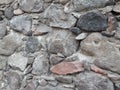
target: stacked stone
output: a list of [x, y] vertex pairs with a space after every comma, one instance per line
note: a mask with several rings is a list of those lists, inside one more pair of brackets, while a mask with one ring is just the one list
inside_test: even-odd
[[120, 0], [0, 0], [0, 90], [120, 90], [120, 36]]

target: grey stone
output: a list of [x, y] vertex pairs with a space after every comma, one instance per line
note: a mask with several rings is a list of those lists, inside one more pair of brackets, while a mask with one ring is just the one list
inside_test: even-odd
[[68, 8], [67, 12], [70, 11], [68, 12], [74, 11], [78, 11], [89, 10], [103, 7], [110, 5], [114, 5], [115, 3], [115, 1], [113, 0], [98, 0], [100, 1], [96, 0], [73, 0], [71, 1], [66, 4], [66, 8]]
[[11, 90], [16, 90], [20, 88], [21, 83], [21, 79], [19, 74], [15, 72], [9, 71], [5, 73], [6, 78], [8, 83]]
[[119, 53], [115, 53], [106, 57], [102, 57], [95, 60], [94, 63], [96, 65], [102, 68], [115, 72], [120, 74], [120, 70], [119, 66], [120, 62], [120, 54]]
[[44, 18], [48, 18], [49, 22], [49, 24], [51, 27], [55, 27], [67, 29], [75, 25], [76, 21], [76, 20], [72, 15], [64, 13], [63, 8], [63, 6], [59, 4], [52, 4], [45, 10], [44, 17]]
[[0, 0], [0, 4], [8, 4], [14, 1], [15, 0]]
[[3, 38], [6, 34], [7, 33], [7, 29], [5, 23], [0, 23], [0, 38]]
[[48, 73], [49, 65], [48, 60], [47, 56], [48, 57], [46, 52], [42, 51], [40, 51], [39, 55], [36, 57], [33, 63], [32, 69], [33, 67], [32, 73], [36, 75], [39, 75]]
[[32, 20], [29, 16], [25, 15], [19, 15], [21, 16], [16, 16], [11, 19], [10, 21], [10, 25], [12, 29], [18, 32], [20, 32], [24, 34], [29, 34], [31, 31]]
[[38, 81], [41, 87], [42, 85], [43, 87], [47, 85], [48, 83], [46, 80], [42, 79]]
[[120, 13], [120, 3], [116, 4], [113, 8], [113, 11], [119, 13]]
[[22, 10], [26, 11], [27, 12], [39, 12], [43, 11], [44, 7], [43, 9], [44, 1], [42, 0], [19, 0], [19, 4]]
[[115, 38], [120, 39], [120, 27], [117, 27], [116, 33], [115, 34]]
[[3, 71], [0, 71], [0, 82], [3, 77]]
[[71, 84], [73, 82], [73, 78], [69, 76], [57, 76], [55, 77], [58, 82], [67, 84]]
[[111, 44], [113, 43], [114, 44], [114, 42], [110, 42], [111, 41], [107, 40], [107, 38], [103, 36], [99, 33], [93, 33], [91, 34], [85, 39], [81, 42], [81, 48], [82, 52], [88, 54], [86, 55], [95, 56], [102, 57], [106, 56], [104, 57], [111, 56], [111, 54], [117, 53], [118, 51], [117, 52], [118, 48], [115, 46], [117, 45], [116, 43], [114, 47], [114, 45]]
[[62, 61], [63, 61], [64, 58], [62, 58], [54, 54], [53, 53], [50, 57], [50, 64], [53, 65], [60, 63]]
[[81, 29], [82, 30], [92, 32], [93, 31], [97, 31], [95, 32], [99, 31], [103, 31], [106, 30], [108, 26], [107, 17], [104, 15], [102, 13], [93, 11], [94, 12], [89, 12], [85, 14], [80, 17], [77, 23], [77, 27]]
[[7, 58], [2, 56], [0, 56], [0, 70], [2, 70], [6, 69], [7, 62]]
[[42, 23], [38, 23], [40, 24], [35, 26], [35, 30], [33, 31], [33, 35], [36, 36], [43, 35], [48, 33], [51, 32], [52, 28], [51, 28], [48, 26]]
[[27, 53], [33, 53], [38, 50], [39, 50], [40, 46], [37, 38], [33, 37], [29, 37], [26, 43], [25, 49]]
[[72, 90], [74, 89], [66, 88], [65, 88], [61, 86], [51, 87], [53, 86], [48, 86], [44, 87], [38, 86], [36, 90]]
[[5, 10], [4, 15], [7, 17], [5, 18], [11, 19], [14, 15], [13, 11], [14, 11], [13, 7], [7, 7]]
[[85, 39], [88, 35], [88, 33], [82, 33], [78, 35], [75, 39], [77, 40], [81, 40]]
[[75, 34], [77, 34], [77, 35], [81, 33], [83, 31], [76, 27], [71, 27], [69, 30]]
[[25, 58], [21, 53], [15, 53], [11, 55], [8, 59], [8, 66], [9, 64], [12, 68], [19, 69], [22, 71], [24, 71], [27, 65], [28, 60], [26, 56]]
[[115, 83], [115, 90], [120, 90], [120, 81], [119, 81]]
[[91, 72], [84, 72], [86, 73], [82, 73], [78, 75], [75, 81], [75, 84], [78, 90], [114, 90], [114, 88], [113, 84], [109, 79], [104, 76], [102, 76], [98, 74]]
[[55, 54], [60, 53], [64, 55], [65, 56], [69, 56], [76, 52], [77, 48], [78, 48], [79, 42], [75, 40], [75, 36], [76, 35], [72, 34], [73, 33], [66, 30], [55, 30], [55, 31], [51, 33], [49, 37], [47, 39], [48, 47], [48, 51], [51, 53]]

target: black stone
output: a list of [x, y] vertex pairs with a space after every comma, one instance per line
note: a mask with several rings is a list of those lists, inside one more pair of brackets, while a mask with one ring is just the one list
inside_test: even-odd
[[95, 32], [107, 30], [105, 29], [108, 27], [108, 23], [107, 18], [106, 16], [99, 12], [90, 12], [86, 13], [86, 14], [81, 16], [78, 21], [77, 23], [77, 27], [81, 29], [82, 30], [91, 32], [95, 31]]

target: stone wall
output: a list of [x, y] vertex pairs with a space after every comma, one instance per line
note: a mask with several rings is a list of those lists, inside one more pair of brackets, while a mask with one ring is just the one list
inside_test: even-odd
[[57, 0], [0, 0], [0, 90], [120, 90], [120, 4], [119, 0]]

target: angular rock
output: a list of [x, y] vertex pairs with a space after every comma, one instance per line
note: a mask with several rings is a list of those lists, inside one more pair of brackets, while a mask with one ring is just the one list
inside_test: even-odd
[[39, 82], [40, 86], [44, 86], [43, 87], [47, 85], [48, 83], [46, 80], [43, 79], [39, 80]]
[[52, 73], [58, 74], [61, 75], [72, 74], [84, 71], [83, 65], [84, 64], [78, 61], [73, 61], [75, 62], [62, 62], [54, 66], [50, 69]]
[[15, 0], [0, 0], [0, 4], [8, 4], [14, 1]]
[[33, 82], [31, 82], [29, 83], [28, 84], [24, 89], [21, 90], [35, 90], [35, 86]]
[[97, 74], [90, 72], [84, 72], [86, 73], [82, 73], [78, 75], [75, 81], [75, 84], [78, 90], [114, 90], [114, 87], [112, 82], [107, 78], [103, 76], [101, 76], [98, 74]]
[[20, 0], [18, 1], [21, 8], [23, 10], [26, 12], [39, 12], [43, 11], [44, 7], [43, 9], [44, 1], [42, 0]]
[[11, 90], [15, 90], [20, 89], [21, 81], [20, 75], [18, 73], [10, 71], [9, 71], [5, 73], [6, 78], [9, 84], [9, 86]]
[[11, 19], [12, 18], [14, 14], [13, 15], [14, 8], [12, 7], [8, 7], [7, 9], [6, 7], [4, 14], [6, 17], [6, 18]]
[[77, 35], [81, 33], [83, 31], [76, 27], [71, 27], [69, 30], [75, 34], [77, 34]]
[[57, 76], [56, 79], [58, 82], [67, 84], [71, 84], [73, 82], [73, 78], [69, 76]]
[[104, 15], [102, 13], [93, 11], [94, 12], [89, 12], [85, 14], [80, 17], [77, 23], [77, 27], [81, 29], [82, 30], [90, 32], [95, 31], [95, 32], [102, 31], [106, 30], [108, 26], [107, 17]]
[[40, 46], [37, 38], [33, 37], [29, 37], [26, 43], [25, 49], [27, 53], [33, 53], [38, 50], [39, 50], [40, 47], [38, 46]]
[[15, 53], [11, 55], [8, 59], [8, 66], [9, 64], [12, 68], [19, 69], [22, 71], [24, 71], [27, 65], [28, 60], [26, 56], [25, 58], [21, 53]]
[[120, 70], [119, 66], [120, 62], [120, 54], [119, 53], [117, 54], [116, 52], [115, 54], [108, 57], [105, 57], [99, 58], [94, 61], [95, 65], [101, 68], [109, 70], [120, 74]]
[[49, 25], [52, 27], [62, 28], [67, 29], [75, 25], [76, 21], [76, 20], [72, 15], [64, 13], [63, 10], [63, 6], [59, 4], [52, 4], [45, 10], [44, 17], [44, 18], [48, 18], [49, 22]]
[[7, 33], [7, 29], [5, 23], [0, 23], [0, 38], [3, 38], [6, 34]]
[[58, 55], [52, 54], [50, 57], [50, 64], [53, 65], [60, 63], [62, 61], [63, 61], [64, 58], [59, 57]]
[[113, 0], [98, 0], [100, 1], [96, 0], [73, 0], [69, 2], [66, 4], [66, 6], [67, 10], [65, 11], [69, 12], [74, 11], [78, 11], [89, 10], [103, 7], [111, 5], [114, 5], [115, 3], [115, 1]]
[[74, 39], [78, 40], [82, 40], [86, 38], [88, 34], [89, 33], [82, 33], [80, 34]]
[[113, 8], [113, 11], [117, 13], [120, 13], [120, 4], [116, 4]]
[[24, 34], [28, 34], [31, 30], [32, 20], [29, 16], [25, 15], [19, 15], [21, 16], [16, 16], [11, 19], [10, 21], [10, 25], [12, 29], [16, 31]]
[[1, 42], [0, 40], [1, 45], [0, 43], [0, 55], [3, 55], [8, 56], [14, 53], [15, 50], [22, 45], [22, 38], [24, 38], [20, 35], [16, 33], [13, 32], [5, 36], [2, 40]]
[[35, 59], [33, 63], [32, 69], [33, 67], [32, 73], [36, 75], [39, 75], [48, 73], [49, 65], [48, 60], [47, 56], [48, 57], [46, 52], [40, 52], [40, 53]]
[[40, 23], [40, 24], [36, 26], [34, 32], [33, 30], [33, 35], [36, 36], [43, 35], [48, 33], [51, 32], [52, 28], [51, 28], [48, 26], [44, 24]]
[[47, 40], [48, 47], [48, 51], [53, 54], [61, 53], [61, 54], [65, 56], [69, 56], [76, 52], [77, 49], [79, 45], [79, 42], [75, 40], [75, 35], [71, 34], [73, 33], [66, 30], [60, 30], [62, 29], [58, 30], [55, 30], [51, 33], [49, 35], [46, 40]]

